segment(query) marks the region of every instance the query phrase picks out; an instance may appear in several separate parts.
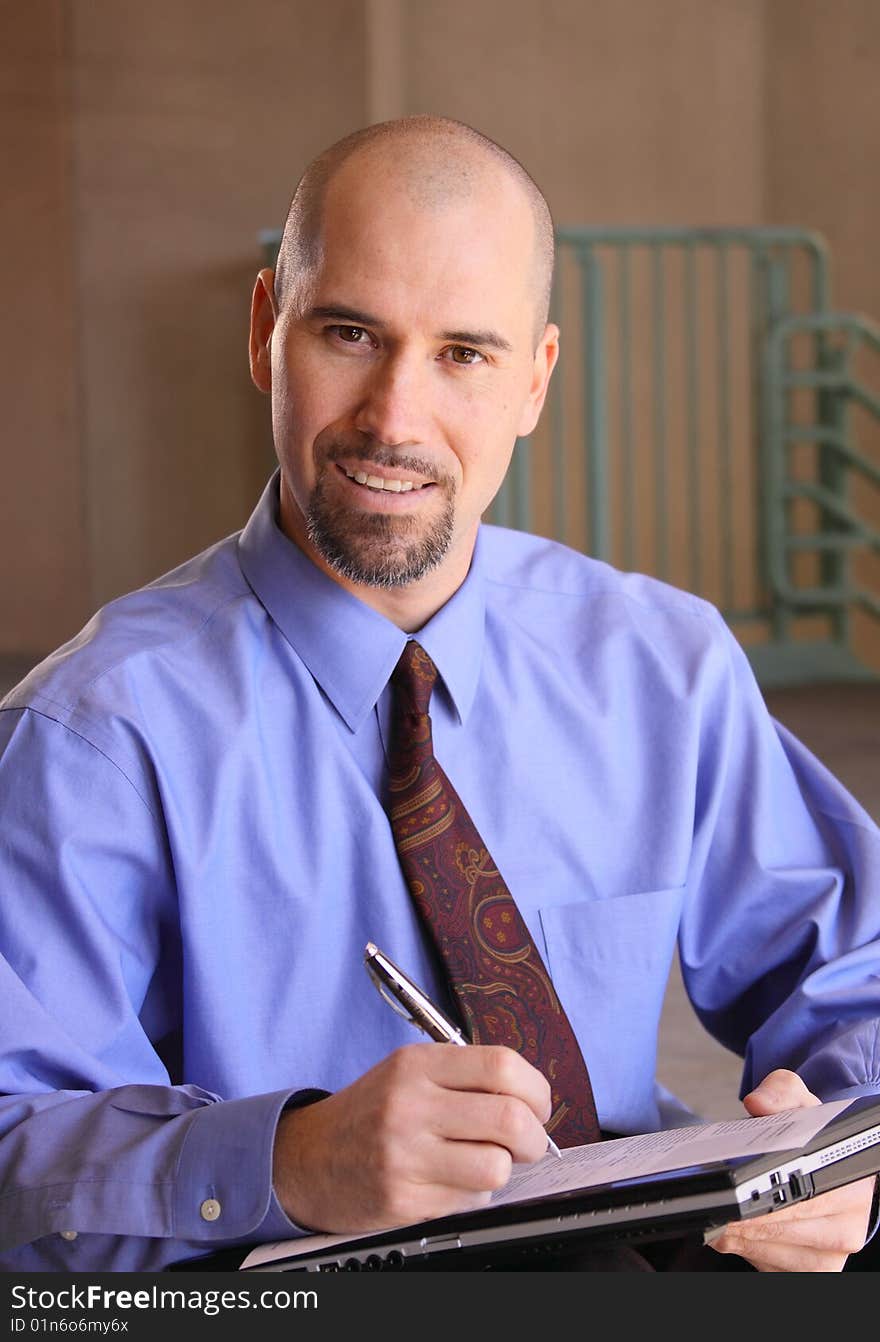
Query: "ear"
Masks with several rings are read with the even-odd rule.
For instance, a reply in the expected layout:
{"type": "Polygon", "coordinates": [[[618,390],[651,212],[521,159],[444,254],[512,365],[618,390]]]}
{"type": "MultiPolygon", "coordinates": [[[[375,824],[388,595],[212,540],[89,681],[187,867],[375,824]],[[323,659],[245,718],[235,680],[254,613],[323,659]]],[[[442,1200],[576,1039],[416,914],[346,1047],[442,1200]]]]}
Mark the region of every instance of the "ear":
{"type": "Polygon", "coordinates": [[[251,377],[258,389],[265,393],[271,391],[271,340],[278,315],[274,292],[274,271],[270,268],[264,268],[258,273],[253,290],[250,325],[249,356],[251,377]]]}
{"type": "Polygon", "coordinates": [[[518,437],[526,437],[533,431],[537,422],[547,394],[550,378],[558,358],[560,333],[557,325],[551,323],[547,325],[535,352],[531,387],[522,411],[517,431],[518,437]]]}

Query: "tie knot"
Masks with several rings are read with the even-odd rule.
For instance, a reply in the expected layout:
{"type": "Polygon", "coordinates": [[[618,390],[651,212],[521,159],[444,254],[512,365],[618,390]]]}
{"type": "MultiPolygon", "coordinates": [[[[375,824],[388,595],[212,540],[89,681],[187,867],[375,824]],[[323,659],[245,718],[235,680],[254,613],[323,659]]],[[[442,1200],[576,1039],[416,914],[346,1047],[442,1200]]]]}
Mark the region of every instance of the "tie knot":
{"type": "Polygon", "coordinates": [[[437,669],[430,657],[416,641],[409,639],[391,677],[391,682],[395,690],[400,707],[406,712],[427,716],[430,699],[437,676],[437,669]]]}

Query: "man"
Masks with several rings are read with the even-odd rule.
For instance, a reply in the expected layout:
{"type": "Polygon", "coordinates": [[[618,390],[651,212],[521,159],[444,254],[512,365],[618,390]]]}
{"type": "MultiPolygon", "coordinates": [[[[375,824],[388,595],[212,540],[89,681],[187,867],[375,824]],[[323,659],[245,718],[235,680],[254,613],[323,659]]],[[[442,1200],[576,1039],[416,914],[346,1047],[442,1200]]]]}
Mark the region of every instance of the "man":
{"type": "MultiPolygon", "coordinates": [[[[276,270],[260,272],[253,296],[250,354],[254,383],[270,397],[279,470],[244,531],[106,610],[8,697],[0,718],[0,931],[4,960],[3,1267],[70,1270],[155,1268],[227,1245],[294,1236],[304,1228],[360,1232],[484,1204],[517,1162],[540,1159],[560,1120],[559,1079],[502,1041],[461,1049],[424,1043],[380,1001],[361,965],[371,939],[453,1012],[457,1004],[393,830],[387,815],[393,679],[412,634],[439,674],[429,706],[435,753],[514,899],[544,985],[574,1030],[603,1131],[636,1132],[687,1120],[684,1108],[653,1082],[658,1017],[677,936],[688,992],[704,1025],[746,1058],[743,1088],[749,1114],[878,1091],[880,834],[862,809],[766,712],[742,654],[714,611],[697,599],[537,539],[480,526],[518,437],[535,427],[557,355],[558,329],[547,321],[553,230],[543,197],[516,161],[465,125],[430,116],[375,126],[332,147],[308,169],[293,199],[276,270]]],[[[870,1179],[729,1231],[713,1247],[764,1270],[839,1270],[869,1232],[870,1179]]]]}

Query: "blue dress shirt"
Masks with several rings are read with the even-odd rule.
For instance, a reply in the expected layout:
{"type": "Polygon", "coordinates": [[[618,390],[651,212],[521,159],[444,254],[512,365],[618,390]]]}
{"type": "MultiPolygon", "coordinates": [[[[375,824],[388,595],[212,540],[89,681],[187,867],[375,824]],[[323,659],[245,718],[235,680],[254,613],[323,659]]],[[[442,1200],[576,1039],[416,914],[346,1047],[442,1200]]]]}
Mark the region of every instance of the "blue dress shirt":
{"type": "MultiPolygon", "coordinates": [[[[407,635],[319,571],[277,528],[277,474],[245,528],[145,588],[113,602],[3,700],[0,722],[0,1149],[0,1266],[6,1270],[149,1270],[230,1244],[296,1235],[271,1190],[272,1138],[281,1108],[305,1088],[343,1088],[393,1049],[421,1038],[378,996],[361,962],[370,939],[442,1001],[443,991],[401,873],[382,803],[389,714],[388,682],[407,635]]],[[[550,971],[588,1063],[603,1128],[637,1133],[693,1118],[655,1080],[658,1023],[677,939],[684,982],[699,1019],[722,1044],[744,1056],[743,1093],[779,1065],[795,1069],[822,1099],[880,1092],[880,831],[818,760],[769,716],[744,655],[717,612],[703,601],[643,576],[627,575],[544,539],[483,527],[467,581],[418,635],[441,673],[432,708],[436,752],[500,867],[550,971]]]]}

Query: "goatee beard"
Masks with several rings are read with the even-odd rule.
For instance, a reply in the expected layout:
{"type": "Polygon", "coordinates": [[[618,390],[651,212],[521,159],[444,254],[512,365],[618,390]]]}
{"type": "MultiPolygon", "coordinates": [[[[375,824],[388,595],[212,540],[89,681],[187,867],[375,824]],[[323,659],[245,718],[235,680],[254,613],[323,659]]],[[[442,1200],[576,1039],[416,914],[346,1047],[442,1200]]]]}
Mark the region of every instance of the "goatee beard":
{"type": "MultiPolygon", "coordinates": [[[[418,582],[439,564],[448,552],[452,540],[454,520],[454,482],[449,478],[435,479],[434,488],[441,490],[444,496],[442,512],[429,521],[413,516],[359,512],[333,500],[326,473],[321,475],[312,493],[305,519],[310,542],[335,572],[348,581],[381,589],[394,589],[418,582]]],[[[404,463],[387,461],[381,463],[392,467],[404,463]]]]}

